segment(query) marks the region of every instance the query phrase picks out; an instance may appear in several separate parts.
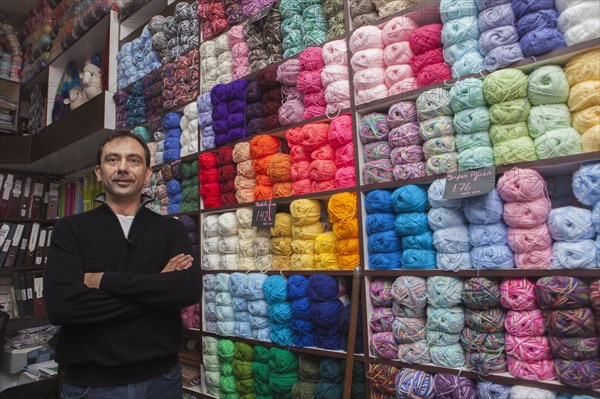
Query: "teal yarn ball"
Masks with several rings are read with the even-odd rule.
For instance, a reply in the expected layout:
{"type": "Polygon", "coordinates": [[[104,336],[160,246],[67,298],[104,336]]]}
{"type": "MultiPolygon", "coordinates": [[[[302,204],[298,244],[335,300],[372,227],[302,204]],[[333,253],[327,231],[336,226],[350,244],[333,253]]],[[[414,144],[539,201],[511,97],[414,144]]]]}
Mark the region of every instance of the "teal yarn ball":
{"type": "Polygon", "coordinates": [[[492,145],[488,131],[482,131],[484,132],[479,132],[467,134],[457,134],[455,137],[456,146],[460,155],[460,153],[470,149],[474,149],[480,147],[491,147],[492,145]]]}
{"type": "Polygon", "coordinates": [[[282,0],[279,5],[279,9],[282,17],[284,21],[291,18],[295,16],[301,16],[302,12],[302,8],[299,1],[293,0],[282,0]]]}
{"type": "Polygon", "coordinates": [[[444,23],[443,28],[441,33],[442,43],[447,46],[469,40],[479,40],[479,27],[477,18],[475,16],[471,15],[452,20],[444,23]]]}
{"type": "MultiPolygon", "coordinates": [[[[448,276],[435,276],[427,278],[427,291],[428,305],[437,308],[452,308],[458,306],[462,303],[463,283],[461,278],[448,276]]],[[[463,323],[464,321],[464,313],[463,315],[463,323]]]]}
{"type": "Polygon", "coordinates": [[[478,10],[476,5],[474,1],[454,0],[441,0],[439,7],[440,16],[443,23],[454,20],[464,17],[472,17],[478,15],[478,10]]]}
{"type": "Polygon", "coordinates": [[[540,105],[532,107],[529,114],[527,122],[527,126],[530,136],[535,139],[548,132],[551,131],[563,128],[568,128],[572,126],[572,116],[567,104],[552,104],[550,105],[540,105]]]}
{"type": "Polygon", "coordinates": [[[456,344],[460,342],[461,334],[455,334],[431,330],[426,331],[426,337],[429,345],[438,345],[447,346],[456,344]]]}
{"type": "Polygon", "coordinates": [[[481,79],[471,78],[467,78],[467,79],[456,82],[449,91],[450,101],[452,109],[455,113],[473,108],[487,107],[487,102],[484,95],[483,88],[483,82],[481,79]]]}
{"type": "Polygon", "coordinates": [[[268,306],[268,311],[269,317],[273,322],[282,324],[289,323],[292,317],[292,310],[291,306],[289,302],[280,302],[278,303],[274,303],[268,306]]]}
{"type": "Polygon", "coordinates": [[[564,70],[560,66],[552,65],[546,65],[535,70],[529,75],[528,84],[528,98],[532,105],[566,104],[569,98],[570,86],[564,70]]]}
{"type": "Polygon", "coordinates": [[[508,68],[494,72],[486,76],[484,80],[484,94],[488,103],[492,105],[527,97],[528,77],[520,70],[512,68],[508,68]]]}
{"type": "Polygon", "coordinates": [[[343,384],[339,383],[335,383],[323,381],[320,381],[316,387],[315,395],[315,399],[341,399],[343,396],[343,384]]]}
{"type": "Polygon", "coordinates": [[[395,213],[420,212],[424,212],[427,206],[428,206],[427,191],[423,186],[417,185],[407,185],[399,188],[394,191],[391,196],[392,203],[395,213]]]}
{"type": "Polygon", "coordinates": [[[280,276],[275,275],[273,276],[269,276],[265,281],[263,285],[263,291],[267,302],[271,304],[285,301],[287,296],[287,282],[284,276],[280,276]]]}
{"type": "Polygon", "coordinates": [[[488,131],[491,126],[491,124],[488,107],[477,107],[459,111],[454,116],[453,123],[454,129],[457,134],[469,134],[484,131],[488,131]]]}
{"type": "Polygon", "coordinates": [[[534,143],[538,159],[546,159],[572,155],[582,154],[581,142],[579,133],[574,128],[563,128],[551,131],[550,131],[535,139],[534,143]]]}
{"type": "Polygon", "coordinates": [[[271,323],[270,326],[271,327],[270,336],[271,341],[281,346],[285,347],[291,345],[293,345],[294,341],[294,336],[293,331],[288,324],[271,323]]]}
{"type": "Polygon", "coordinates": [[[402,253],[402,269],[420,270],[431,269],[436,269],[437,266],[436,261],[436,254],[434,251],[425,249],[405,249],[402,253]]]}
{"type": "Polygon", "coordinates": [[[141,137],[144,142],[148,143],[152,141],[152,137],[151,136],[148,128],[144,126],[138,126],[133,129],[133,134],[138,136],[141,137]]]}
{"type": "MultiPolygon", "coordinates": [[[[464,328],[465,324],[465,315],[463,307],[450,307],[452,308],[442,307],[438,308],[431,306],[428,306],[427,311],[427,322],[426,326],[428,331],[438,331],[453,334],[460,334],[464,328]]],[[[462,295],[462,283],[446,281],[444,283],[452,284],[454,285],[453,289],[462,295]]],[[[447,302],[451,303],[456,301],[456,296],[451,299],[446,299],[447,302]]],[[[442,304],[444,299],[440,299],[436,303],[442,304]]],[[[428,298],[428,304],[432,306],[432,303],[428,298]]],[[[430,291],[428,286],[428,297],[430,291]]],[[[436,287],[431,289],[435,291],[436,287]]]]}
{"type": "Polygon", "coordinates": [[[445,346],[431,345],[429,349],[432,362],[436,365],[444,367],[453,368],[459,368],[464,366],[465,362],[465,354],[463,349],[461,345],[457,343],[452,345],[445,346]]]}
{"type": "MultiPolygon", "coordinates": [[[[420,234],[403,237],[402,242],[402,246],[404,250],[412,249],[423,250],[427,250],[434,251],[433,240],[433,236],[432,232],[428,230],[420,234]]],[[[599,207],[598,207],[600,212],[600,205],[599,207]]],[[[600,225],[600,219],[599,222],[600,225]]]]}
{"type": "Polygon", "coordinates": [[[477,147],[479,148],[468,149],[458,154],[458,163],[460,171],[477,169],[494,166],[495,162],[494,160],[493,149],[490,147],[477,147]]]}
{"type": "Polygon", "coordinates": [[[485,69],[484,62],[484,58],[479,52],[473,51],[467,53],[452,66],[452,74],[455,79],[459,78],[463,76],[475,74],[479,73],[485,69]]]}
{"type": "Polygon", "coordinates": [[[428,221],[427,214],[422,212],[414,212],[408,213],[400,214],[396,216],[394,227],[395,232],[402,237],[407,236],[417,235],[425,232],[429,230],[429,225],[428,221]]]}
{"type": "Polygon", "coordinates": [[[477,39],[470,39],[464,41],[447,46],[444,47],[443,51],[443,55],[446,62],[451,65],[455,64],[467,54],[475,52],[479,52],[479,45],[477,39]]]}

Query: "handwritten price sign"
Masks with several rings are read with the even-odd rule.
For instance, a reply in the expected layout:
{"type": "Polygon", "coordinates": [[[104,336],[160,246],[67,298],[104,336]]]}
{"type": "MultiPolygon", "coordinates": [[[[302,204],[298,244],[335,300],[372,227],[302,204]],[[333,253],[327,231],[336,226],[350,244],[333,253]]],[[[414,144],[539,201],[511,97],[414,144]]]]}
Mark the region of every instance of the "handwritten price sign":
{"type": "Polygon", "coordinates": [[[254,227],[270,227],[274,226],[274,218],[276,211],[277,206],[276,203],[269,200],[263,200],[261,201],[256,201],[253,210],[252,223],[250,224],[254,227]]]}
{"type": "Polygon", "coordinates": [[[495,186],[495,166],[482,169],[458,172],[447,175],[445,189],[443,197],[445,199],[455,199],[481,195],[491,192],[495,186]]]}

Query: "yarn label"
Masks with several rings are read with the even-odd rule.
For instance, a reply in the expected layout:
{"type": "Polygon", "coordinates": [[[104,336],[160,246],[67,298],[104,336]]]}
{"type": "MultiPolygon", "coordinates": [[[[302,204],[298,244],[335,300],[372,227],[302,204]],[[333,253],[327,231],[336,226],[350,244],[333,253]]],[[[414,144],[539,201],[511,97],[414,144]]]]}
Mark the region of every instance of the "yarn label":
{"type": "Polygon", "coordinates": [[[451,173],[447,175],[445,188],[443,196],[444,199],[454,199],[463,198],[481,195],[491,192],[495,186],[495,167],[489,167],[475,170],[463,171],[455,173],[451,173]]]}
{"type": "Polygon", "coordinates": [[[256,201],[253,210],[252,223],[250,224],[254,227],[270,227],[274,226],[274,215],[275,215],[277,206],[276,203],[270,200],[263,200],[261,201],[256,201]]]}

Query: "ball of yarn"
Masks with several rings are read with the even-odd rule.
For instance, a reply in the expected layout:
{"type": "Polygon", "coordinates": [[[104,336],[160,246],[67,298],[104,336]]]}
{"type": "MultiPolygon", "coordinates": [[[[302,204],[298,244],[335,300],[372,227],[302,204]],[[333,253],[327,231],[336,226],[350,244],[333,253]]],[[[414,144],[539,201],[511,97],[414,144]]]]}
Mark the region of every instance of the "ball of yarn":
{"type": "Polygon", "coordinates": [[[474,381],[464,377],[460,377],[449,374],[436,374],[434,377],[435,393],[435,397],[440,399],[453,398],[475,399],[476,397],[475,383],[474,381]]]}
{"type": "Polygon", "coordinates": [[[365,205],[368,213],[394,213],[391,197],[391,192],[386,190],[374,190],[367,193],[365,197],[365,205]]]}
{"type": "Polygon", "coordinates": [[[444,199],[443,196],[445,189],[446,183],[446,179],[438,179],[433,181],[428,190],[428,197],[430,204],[433,208],[441,207],[448,208],[460,208],[462,204],[462,199],[444,199]]]}
{"type": "Polygon", "coordinates": [[[423,140],[425,141],[446,136],[451,136],[455,133],[453,125],[453,118],[449,116],[439,116],[421,122],[420,129],[420,134],[423,140]]]}
{"type": "Polygon", "coordinates": [[[550,348],[553,358],[558,358],[566,360],[590,360],[598,357],[598,351],[600,339],[596,337],[583,338],[579,337],[575,338],[561,338],[550,335],[548,337],[550,348]]]}
{"type": "Polygon", "coordinates": [[[395,380],[396,394],[398,398],[407,398],[415,396],[425,399],[432,399],[435,397],[433,377],[429,374],[419,370],[409,369],[401,369],[396,376],[395,380]]]}
{"type": "Polygon", "coordinates": [[[427,284],[425,279],[423,278],[411,276],[402,276],[395,279],[392,288],[392,295],[394,300],[411,309],[421,309],[425,307],[427,303],[427,284]]]}
{"type": "Polygon", "coordinates": [[[529,32],[522,37],[520,43],[521,48],[525,57],[530,57],[546,53],[553,50],[562,48],[567,46],[567,45],[563,36],[556,28],[539,28],[529,32]]]}
{"type": "Polygon", "coordinates": [[[382,33],[382,37],[384,45],[386,46],[393,43],[404,41],[408,41],[411,37],[412,33],[418,26],[414,20],[409,17],[403,16],[398,16],[388,21],[383,28],[382,33]]]}
{"type": "Polygon", "coordinates": [[[427,215],[430,228],[435,231],[449,228],[454,227],[462,226],[466,224],[466,220],[462,211],[461,210],[446,208],[434,208],[429,211],[427,215]]]}
{"type": "Polygon", "coordinates": [[[591,206],[600,200],[600,163],[595,164],[591,164],[583,166],[573,174],[572,185],[573,193],[578,200],[584,205],[591,206]]]}
{"type": "Polygon", "coordinates": [[[396,216],[394,227],[395,232],[402,237],[421,234],[429,230],[429,226],[427,216],[427,214],[419,212],[400,214],[396,216]]]}
{"type": "Polygon", "coordinates": [[[508,245],[507,232],[507,228],[504,223],[500,222],[488,225],[481,225],[471,224],[469,227],[469,239],[473,246],[498,245],[508,245]]]}
{"type": "Polygon", "coordinates": [[[487,103],[484,96],[483,87],[483,80],[472,78],[467,78],[469,79],[462,80],[453,85],[449,92],[450,102],[453,111],[458,112],[474,108],[485,107],[487,103]]]}
{"type": "Polygon", "coordinates": [[[398,354],[398,345],[396,342],[392,332],[372,333],[370,345],[375,355],[380,356],[387,359],[393,359],[397,358],[398,354]]]}
{"type": "Polygon", "coordinates": [[[528,80],[528,98],[532,105],[555,104],[566,103],[568,99],[570,87],[566,75],[561,67],[553,65],[547,65],[537,69],[530,74],[528,80]]]}
{"type": "Polygon", "coordinates": [[[511,386],[504,385],[485,381],[479,381],[477,384],[477,395],[483,399],[509,399],[510,397],[511,386]]]}
{"type": "Polygon", "coordinates": [[[543,360],[532,362],[526,362],[518,360],[515,358],[508,357],[508,367],[509,373],[516,377],[521,378],[543,380],[550,380],[555,378],[552,360],[543,360]]]}
{"type": "Polygon", "coordinates": [[[570,269],[579,268],[592,268],[597,267],[597,246],[595,242],[591,240],[581,240],[576,242],[558,241],[553,244],[552,249],[553,254],[552,259],[551,269],[555,269],[566,268],[570,269]]]}
{"type": "Polygon", "coordinates": [[[534,310],[524,311],[518,311],[510,310],[506,313],[505,326],[507,333],[520,337],[545,335],[544,319],[540,310],[535,308],[534,310]]]}
{"type": "Polygon", "coordinates": [[[517,310],[532,310],[536,308],[535,295],[535,283],[527,278],[508,278],[503,280],[500,286],[501,298],[502,306],[508,309],[517,310]]]}
{"type": "Polygon", "coordinates": [[[600,101],[598,99],[596,94],[600,87],[600,81],[595,81],[589,80],[577,84],[571,87],[568,103],[569,109],[573,112],[581,110],[590,107],[600,105],[600,101]]]}
{"type": "Polygon", "coordinates": [[[462,298],[463,283],[461,279],[455,277],[439,276],[435,276],[427,279],[427,292],[428,304],[436,308],[451,308],[460,305],[462,298]]]}
{"type": "Polygon", "coordinates": [[[464,215],[471,223],[478,224],[493,224],[501,221],[503,212],[503,202],[495,188],[490,193],[478,196],[467,198],[464,202],[464,215]]]}
{"type": "Polygon", "coordinates": [[[477,331],[489,333],[505,332],[505,314],[504,310],[498,307],[494,307],[489,309],[480,311],[467,309],[465,312],[465,325],[470,328],[477,331]]]}
{"type": "Polygon", "coordinates": [[[393,192],[391,198],[394,211],[398,213],[415,212],[423,212],[427,204],[427,192],[423,187],[416,185],[407,185],[409,186],[404,186],[397,189],[393,192]]]}
{"type": "MultiPolygon", "coordinates": [[[[571,125],[571,117],[570,112],[565,104],[553,104],[551,105],[544,105],[532,107],[527,122],[527,127],[532,138],[537,138],[550,131],[551,131],[563,128],[569,128],[571,125]]],[[[577,126],[575,122],[573,125],[577,126]]]]}
{"type": "Polygon", "coordinates": [[[430,24],[415,29],[411,35],[409,42],[411,48],[416,55],[419,55],[436,48],[442,47],[441,36],[443,25],[441,24],[430,24]]]}
{"type": "Polygon", "coordinates": [[[598,60],[598,55],[600,50],[591,50],[574,57],[565,65],[564,70],[570,85],[573,86],[581,82],[589,80],[596,80],[600,79],[600,74],[598,71],[598,65],[600,64],[600,60],[598,60]]]}
{"type": "Polygon", "coordinates": [[[532,228],[544,223],[547,219],[551,209],[551,202],[546,198],[542,198],[527,202],[509,202],[504,205],[504,221],[508,226],[518,228],[532,228]]]}
{"type": "Polygon", "coordinates": [[[309,295],[311,300],[319,302],[328,301],[333,301],[337,299],[339,292],[339,288],[337,280],[330,276],[318,274],[312,275],[309,279],[309,295]]]}
{"type": "Polygon", "coordinates": [[[548,218],[548,227],[553,239],[565,241],[571,241],[594,238],[595,232],[592,227],[591,219],[592,217],[592,212],[586,209],[570,206],[565,207],[556,208],[551,211],[548,218]]]}
{"type": "Polygon", "coordinates": [[[510,48],[511,45],[516,45],[520,49],[518,45],[519,34],[516,27],[512,25],[503,25],[501,26],[497,26],[492,29],[483,32],[479,38],[479,49],[482,55],[485,56],[493,54],[499,50],[496,49],[510,48]]]}
{"type": "Polygon", "coordinates": [[[542,309],[576,309],[582,307],[588,306],[589,300],[589,288],[586,283],[574,277],[566,276],[549,276],[540,278],[536,283],[535,292],[538,305],[542,309]]]}
{"type": "Polygon", "coordinates": [[[463,303],[470,309],[481,310],[491,309],[500,305],[500,287],[498,283],[491,279],[483,277],[474,277],[465,280],[463,284],[462,299],[463,303]]]}
{"type": "Polygon", "coordinates": [[[532,201],[543,197],[547,195],[546,187],[546,183],[543,177],[536,171],[532,169],[523,169],[515,168],[504,173],[498,180],[496,187],[499,195],[505,202],[532,201]]]}
{"type": "Polygon", "coordinates": [[[528,80],[527,76],[522,71],[515,69],[509,68],[494,72],[486,76],[484,80],[484,84],[483,88],[485,97],[488,103],[493,105],[521,98],[527,97],[528,80]]]}
{"type": "Polygon", "coordinates": [[[392,288],[392,281],[388,279],[374,279],[369,286],[369,290],[370,296],[373,306],[391,306],[393,301],[392,288]]]}
{"type": "Polygon", "coordinates": [[[575,361],[559,359],[555,359],[555,367],[558,380],[564,384],[578,388],[591,388],[597,386],[600,381],[600,361],[597,359],[581,361],[575,361]]]}

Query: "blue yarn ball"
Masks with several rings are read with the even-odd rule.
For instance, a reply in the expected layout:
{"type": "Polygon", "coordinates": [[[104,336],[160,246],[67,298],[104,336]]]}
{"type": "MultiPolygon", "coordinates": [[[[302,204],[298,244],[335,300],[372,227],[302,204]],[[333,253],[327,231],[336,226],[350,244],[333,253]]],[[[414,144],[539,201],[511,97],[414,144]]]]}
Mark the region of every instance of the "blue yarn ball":
{"type": "Polygon", "coordinates": [[[438,252],[447,253],[456,253],[468,251],[472,248],[469,239],[468,228],[466,225],[462,225],[434,231],[433,236],[433,242],[435,247],[438,252]]]}
{"type": "Polygon", "coordinates": [[[302,347],[311,346],[315,346],[315,340],[314,331],[315,327],[313,323],[307,320],[293,318],[290,322],[290,327],[294,334],[294,345],[302,347]]]}
{"type": "Polygon", "coordinates": [[[336,298],[336,299],[328,301],[318,302],[312,302],[310,306],[310,320],[317,326],[321,327],[326,328],[333,325],[337,325],[339,316],[342,309],[342,305],[341,301],[336,298]]]}
{"type": "Polygon", "coordinates": [[[182,116],[182,114],[178,112],[168,112],[163,118],[162,126],[164,130],[174,129],[180,127],[180,123],[182,116]]]}
{"type": "Polygon", "coordinates": [[[260,341],[267,342],[271,341],[270,340],[271,328],[269,327],[264,327],[266,328],[258,329],[254,329],[253,334],[253,339],[260,341]]]}
{"type": "MultiPolygon", "coordinates": [[[[338,320],[339,332],[340,330],[341,345],[343,350],[347,351],[348,345],[347,337],[351,327],[350,322],[351,310],[351,306],[345,306],[342,310],[338,320]]],[[[356,323],[352,326],[356,331],[356,337],[354,349],[354,353],[363,354],[363,323],[362,312],[358,312],[357,317],[356,323]]]]}
{"type": "Polygon", "coordinates": [[[585,239],[593,239],[596,235],[592,225],[592,211],[582,208],[571,206],[556,208],[551,210],[547,221],[549,232],[553,239],[559,241],[573,241],[585,239]]]}
{"type": "Polygon", "coordinates": [[[243,288],[247,283],[248,279],[248,275],[244,273],[232,273],[229,279],[229,290],[234,297],[243,297],[243,288]]]}
{"type": "Polygon", "coordinates": [[[472,16],[476,16],[478,12],[476,5],[474,1],[454,0],[441,0],[439,7],[440,16],[443,23],[463,17],[472,16]]]}
{"type": "Polygon", "coordinates": [[[303,298],[308,296],[308,290],[309,282],[307,277],[297,275],[293,275],[288,278],[287,285],[287,294],[289,299],[295,300],[303,298]]]}
{"type": "Polygon", "coordinates": [[[232,306],[234,311],[237,312],[244,312],[248,311],[248,301],[241,297],[238,297],[234,296],[232,300],[232,306]]]}
{"type": "Polygon", "coordinates": [[[174,214],[180,212],[181,206],[180,202],[170,202],[167,207],[167,213],[170,214],[174,214]]]}
{"type": "Polygon", "coordinates": [[[309,319],[310,315],[309,311],[311,302],[309,296],[294,300],[291,303],[292,314],[293,318],[298,319],[309,319]]]}
{"type": "Polygon", "coordinates": [[[369,214],[376,213],[394,213],[394,211],[392,203],[391,192],[386,190],[373,190],[375,191],[368,192],[365,197],[365,205],[366,209],[369,214]]]}
{"type": "Polygon", "coordinates": [[[508,245],[507,232],[507,226],[502,222],[493,224],[487,225],[477,225],[473,224],[469,225],[469,240],[473,246],[494,245],[508,245]]]}
{"type": "Polygon", "coordinates": [[[394,223],[396,215],[393,213],[375,213],[367,215],[366,220],[366,231],[368,235],[375,233],[393,230],[394,228],[394,223]]]}
{"type": "Polygon", "coordinates": [[[436,255],[436,260],[438,269],[452,271],[472,269],[472,264],[471,260],[470,251],[464,251],[466,252],[450,253],[444,253],[438,252],[436,255]]]}
{"type": "Polygon", "coordinates": [[[434,382],[433,377],[429,374],[423,371],[405,368],[407,369],[400,369],[395,378],[395,388],[397,399],[435,399],[434,382]]]}
{"type": "Polygon", "coordinates": [[[543,28],[558,28],[558,20],[559,14],[556,9],[544,9],[524,15],[517,23],[517,31],[520,37],[522,37],[533,30],[543,28]]]}
{"type": "Polygon", "coordinates": [[[462,203],[462,199],[444,199],[443,196],[446,184],[446,179],[440,179],[433,181],[428,190],[428,197],[431,207],[435,208],[439,207],[452,208],[460,208],[462,203]]]}
{"type": "Polygon", "coordinates": [[[246,285],[242,286],[242,293],[245,299],[249,301],[254,301],[266,298],[264,297],[263,286],[268,276],[264,274],[258,273],[252,273],[247,276],[246,285]]]}
{"type": "Polygon", "coordinates": [[[502,221],[504,204],[496,189],[493,189],[492,191],[486,194],[465,199],[464,204],[464,214],[470,223],[477,224],[493,224],[502,221]]]}
{"type": "Polygon", "coordinates": [[[375,233],[368,236],[368,250],[369,254],[384,253],[390,253],[399,252],[401,249],[401,241],[397,234],[393,231],[385,231],[387,232],[375,233]]]}
{"type": "Polygon", "coordinates": [[[281,346],[288,346],[294,344],[294,335],[292,330],[289,325],[285,324],[271,323],[270,325],[271,329],[270,336],[271,341],[281,346]]]}
{"type": "Polygon", "coordinates": [[[566,43],[563,35],[555,28],[542,28],[531,31],[521,38],[519,44],[525,57],[530,57],[543,54],[558,49],[566,47],[566,43]]]}
{"type": "Polygon", "coordinates": [[[309,277],[309,286],[308,290],[311,301],[321,302],[337,300],[339,293],[339,285],[337,279],[331,276],[322,274],[316,274],[309,277]]]}
{"type": "Polygon", "coordinates": [[[572,185],[573,192],[576,198],[584,205],[591,206],[600,201],[600,163],[596,163],[583,166],[573,174],[572,185]]]}
{"type": "Polygon", "coordinates": [[[236,320],[235,325],[235,336],[243,338],[252,338],[254,332],[252,328],[248,322],[237,322],[236,320]]]}
{"type": "Polygon", "coordinates": [[[592,224],[594,231],[598,234],[600,234],[600,202],[596,202],[593,207],[592,214],[592,224]]]}
{"type": "Polygon", "coordinates": [[[167,184],[167,192],[169,195],[169,197],[171,197],[181,193],[182,191],[182,184],[179,180],[173,179],[171,179],[167,184]]]}
{"type": "Polygon", "coordinates": [[[554,9],[554,0],[512,0],[512,8],[517,19],[519,19],[530,13],[545,9],[554,9]]]}
{"type": "Polygon", "coordinates": [[[275,275],[273,276],[269,276],[265,281],[263,285],[263,290],[265,298],[268,303],[273,303],[282,302],[286,300],[287,294],[287,284],[286,279],[282,276],[275,275]]]}
{"type": "Polygon", "coordinates": [[[429,227],[434,231],[440,230],[452,227],[461,226],[467,224],[467,221],[462,210],[457,209],[445,208],[433,208],[427,213],[428,219],[429,227]]]}
{"type": "Polygon", "coordinates": [[[395,213],[421,212],[425,211],[428,204],[427,191],[424,187],[417,185],[408,185],[400,187],[393,192],[391,196],[393,206],[395,213]]]}
{"type": "Polygon", "coordinates": [[[341,337],[338,329],[336,324],[336,326],[331,326],[327,328],[315,327],[315,346],[319,348],[331,350],[339,350],[342,348],[341,343],[341,337]]]}
{"type": "Polygon", "coordinates": [[[421,234],[429,230],[429,226],[427,214],[422,212],[414,212],[410,213],[400,214],[396,216],[394,227],[395,232],[402,237],[421,234]]]}
{"type": "Polygon", "coordinates": [[[510,269],[515,267],[514,254],[508,245],[486,245],[475,247],[471,250],[471,256],[472,266],[476,269],[510,269]]]}
{"type": "Polygon", "coordinates": [[[404,250],[411,249],[434,250],[433,241],[433,235],[431,231],[427,231],[420,234],[403,237],[402,242],[402,246],[404,250]]]}
{"type": "Polygon", "coordinates": [[[292,317],[292,311],[291,306],[289,302],[280,302],[276,303],[268,305],[268,311],[269,317],[272,322],[283,324],[289,323],[292,317]]]}
{"type": "Polygon", "coordinates": [[[254,330],[259,329],[270,328],[269,325],[269,318],[265,316],[260,316],[252,315],[250,321],[253,328],[254,330]]]}
{"type": "Polygon", "coordinates": [[[402,269],[436,269],[437,266],[436,261],[436,253],[430,250],[414,249],[405,249],[402,254],[402,269]]]}
{"type": "Polygon", "coordinates": [[[165,150],[163,154],[163,159],[164,163],[165,163],[177,160],[180,158],[180,149],[176,149],[174,150],[165,150]]]}
{"type": "Polygon", "coordinates": [[[401,269],[402,263],[402,253],[392,253],[390,254],[379,254],[369,255],[368,265],[370,270],[397,270],[401,269]]]}
{"type": "Polygon", "coordinates": [[[592,240],[588,239],[572,242],[560,241],[554,242],[552,249],[553,249],[553,258],[550,267],[552,269],[586,269],[597,268],[600,263],[600,259],[598,255],[598,244],[592,240]]]}
{"type": "Polygon", "coordinates": [[[252,319],[252,315],[249,312],[245,311],[236,311],[235,316],[236,323],[237,322],[245,322],[250,323],[252,319]]]}
{"type": "Polygon", "coordinates": [[[484,381],[477,381],[477,398],[484,399],[509,399],[510,397],[511,386],[500,384],[484,381]]]}

